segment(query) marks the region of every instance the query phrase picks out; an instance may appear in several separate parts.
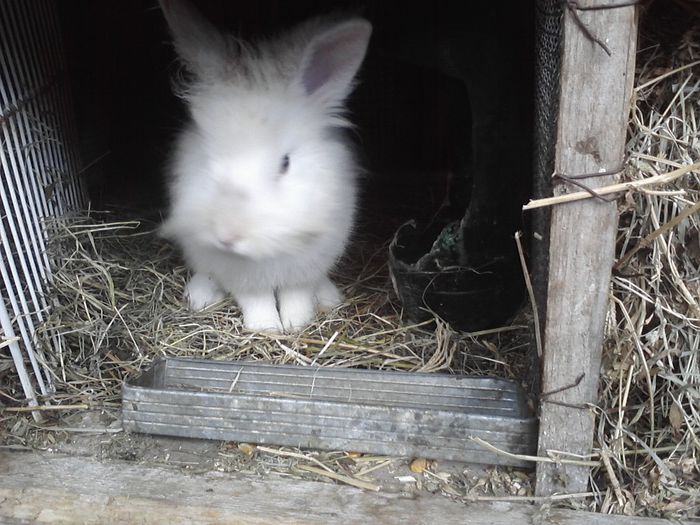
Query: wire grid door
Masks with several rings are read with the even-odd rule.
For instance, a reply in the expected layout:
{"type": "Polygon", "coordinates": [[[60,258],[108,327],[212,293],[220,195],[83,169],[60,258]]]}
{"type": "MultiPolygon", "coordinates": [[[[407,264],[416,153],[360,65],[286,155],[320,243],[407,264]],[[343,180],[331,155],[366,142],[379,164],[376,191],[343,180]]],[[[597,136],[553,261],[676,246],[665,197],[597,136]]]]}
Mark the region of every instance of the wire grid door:
{"type": "MultiPolygon", "coordinates": [[[[54,389],[52,379],[41,350],[36,343],[35,328],[47,318],[50,306],[44,294],[51,281],[51,262],[46,250],[49,238],[45,226],[48,218],[68,216],[83,208],[86,200],[78,175],[77,135],[72,115],[67,73],[56,6],[52,0],[0,0],[0,254],[0,269],[3,285],[0,289],[0,325],[2,329],[0,372],[12,368],[8,361],[11,356],[25,396],[31,406],[38,405],[38,396],[52,393],[54,389]]],[[[53,338],[54,346],[59,344],[58,338],[53,338]]]]}

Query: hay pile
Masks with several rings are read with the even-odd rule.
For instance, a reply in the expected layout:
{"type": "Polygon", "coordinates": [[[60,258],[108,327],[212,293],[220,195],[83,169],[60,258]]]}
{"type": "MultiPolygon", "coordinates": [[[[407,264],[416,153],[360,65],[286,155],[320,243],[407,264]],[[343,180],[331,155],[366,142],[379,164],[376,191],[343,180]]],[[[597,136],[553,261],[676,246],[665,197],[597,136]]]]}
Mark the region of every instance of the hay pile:
{"type": "MultiPolygon", "coordinates": [[[[90,429],[112,436],[77,447],[82,455],[86,447],[107,458],[172,462],[168,454],[154,454],[151,438],[120,433],[119,416],[122,384],[160,356],[169,356],[232,360],[249,359],[275,363],[415,371],[493,375],[522,381],[528,370],[529,329],[526,322],[480,333],[459,334],[438,319],[417,325],[404,321],[393,294],[387,267],[387,244],[371,237],[354,243],[335,280],[342,285],[348,300],[336,310],[319,318],[301,334],[253,334],[243,331],[239,309],[230,299],[202,312],[189,312],[182,300],[187,273],[174,247],[156,236],[155,225],[137,221],[117,222],[100,215],[51,222],[52,251],[55,267],[51,293],[53,309],[48,321],[36,332],[57,392],[48,400],[56,410],[44,412],[48,419],[42,423],[33,422],[27,413],[0,413],[0,445],[16,448],[46,448],[70,452],[90,429]]],[[[223,443],[201,468],[333,480],[375,491],[375,476],[385,477],[381,487],[394,482],[394,473],[402,479],[417,479],[401,488],[436,492],[469,500],[496,497],[526,497],[533,493],[528,475],[506,469],[440,471],[436,463],[418,472],[406,471],[408,462],[386,457],[349,455],[344,452],[323,452],[223,443]]]]}
{"type": "Polygon", "coordinates": [[[92,217],[52,223],[55,259],[59,262],[53,279],[53,313],[38,333],[63,402],[96,404],[119,400],[122,382],[160,356],[194,357],[212,359],[248,359],[276,363],[431,372],[440,370],[481,375],[493,374],[511,378],[521,377],[526,364],[522,348],[527,346],[527,326],[515,325],[481,334],[458,334],[439,320],[413,325],[402,322],[401,313],[393,299],[386,264],[386,247],[357,242],[336,280],[345,284],[346,304],[319,319],[300,334],[254,334],[243,331],[240,312],[232,301],[225,301],[202,312],[190,312],[181,300],[187,273],[172,245],[158,238],[151,224],[147,227],[137,222],[98,222],[92,217]],[[50,348],[54,337],[60,338],[62,351],[57,353],[50,348]]]}
{"type": "MultiPolygon", "coordinates": [[[[691,516],[700,514],[700,437],[700,264],[700,176],[696,170],[669,184],[628,194],[619,200],[620,216],[616,262],[613,273],[600,392],[596,446],[603,463],[593,480],[602,492],[596,506],[599,511],[642,515],[691,516]]],[[[700,27],[685,34],[678,49],[668,57],[657,47],[640,50],[634,104],[627,149],[629,159],[624,180],[641,180],[700,160],[700,27]]]]}

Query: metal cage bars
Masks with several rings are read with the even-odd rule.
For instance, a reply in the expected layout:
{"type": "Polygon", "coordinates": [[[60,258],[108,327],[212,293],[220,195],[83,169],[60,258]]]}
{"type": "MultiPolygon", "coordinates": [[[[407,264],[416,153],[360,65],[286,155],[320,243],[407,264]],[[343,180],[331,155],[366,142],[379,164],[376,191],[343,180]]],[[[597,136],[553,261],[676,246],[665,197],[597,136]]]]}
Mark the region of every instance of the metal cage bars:
{"type": "MultiPolygon", "coordinates": [[[[43,396],[53,391],[53,381],[35,337],[36,327],[46,320],[50,307],[45,296],[46,289],[51,280],[51,261],[46,249],[49,238],[46,227],[47,219],[67,216],[84,207],[86,199],[78,174],[77,134],[74,123],[58,16],[52,0],[1,0],[0,5],[0,194],[0,274],[3,284],[0,296],[0,323],[3,333],[2,346],[8,346],[25,394],[31,405],[38,404],[35,385],[43,396]]],[[[55,350],[60,351],[58,338],[53,337],[55,350]]]]}

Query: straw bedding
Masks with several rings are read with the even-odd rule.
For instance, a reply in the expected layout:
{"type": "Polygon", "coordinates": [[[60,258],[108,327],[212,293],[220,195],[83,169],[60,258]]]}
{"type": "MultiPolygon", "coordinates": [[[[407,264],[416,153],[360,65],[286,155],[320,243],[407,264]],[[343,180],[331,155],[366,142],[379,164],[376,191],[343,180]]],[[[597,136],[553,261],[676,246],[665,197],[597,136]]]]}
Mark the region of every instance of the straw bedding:
{"type": "MultiPolygon", "coordinates": [[[[603,494],[599,508],[606,512],[642,513],[657,515],[699,515],[700,468],[698,464],[700,419],[700,177],[697,171],[665,185],[627,194],[619,200],[620,218],[617,246],[617,261],[613,273],[598,408],[598,428],[596,446],[605,460],[595,479],[603,494]]],[[[627,147],[628,163],[624,176],[626,180],[638,180],[670,171],[682,165],[697,163],[700,158],[700,32],[696,26],[684,35],[678,48],[670,54],[662,53],[657,46],[641,50],[638,59],[637,85],[627,147]]]]}

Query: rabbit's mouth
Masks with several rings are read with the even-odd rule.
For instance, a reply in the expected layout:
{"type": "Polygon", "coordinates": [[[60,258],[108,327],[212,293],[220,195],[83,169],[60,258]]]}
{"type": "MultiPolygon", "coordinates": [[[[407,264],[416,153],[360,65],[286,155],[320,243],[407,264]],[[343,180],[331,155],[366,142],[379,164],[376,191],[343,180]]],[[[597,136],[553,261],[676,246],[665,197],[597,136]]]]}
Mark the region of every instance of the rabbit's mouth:
{"type": "Polygon", "coordinates": [[[259,246],[247,239],[242,239],[234,241],[217,241],[217,248],[222,251],[245,258],[256,260],[267,258],[274,255],[273,251],[264,247],[259,246]]]}
{"type": "Polygon", "coordinates": [[[218,238],[214,241],[216,248],[221,251],[253,260],[260,260],[282,256],[289,256],[302,255],[308,251],[322,235],[318,231],[303,231],[274,238],[270,237],[261,238],[243,237],[228,238],[224,239],[218,238]]]}

